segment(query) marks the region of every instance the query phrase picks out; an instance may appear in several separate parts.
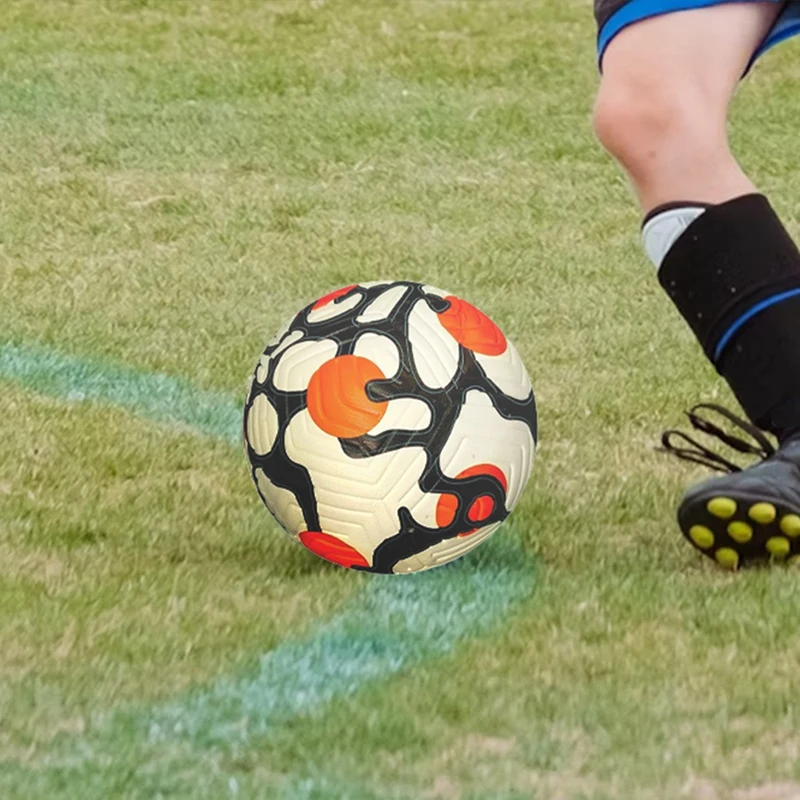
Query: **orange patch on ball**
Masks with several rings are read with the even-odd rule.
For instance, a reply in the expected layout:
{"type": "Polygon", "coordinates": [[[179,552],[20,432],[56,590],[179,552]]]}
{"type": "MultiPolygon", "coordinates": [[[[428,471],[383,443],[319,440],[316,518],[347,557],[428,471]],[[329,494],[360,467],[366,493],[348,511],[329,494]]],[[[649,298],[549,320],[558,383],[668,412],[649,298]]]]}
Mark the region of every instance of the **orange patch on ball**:
{"type": "Polygon", "coordinates": [[[501,485],[504,491],[507,491],[508,485],[505,475],[501,469],[494,465],[490,464],[479,464],[468,468],[459,473],[456,477],[458,480],[479,475],[488,475],[495,478],[501,485]]]}
{"type": "Polygon", "coordinates": [[[507,348],[507,341],[504,335],[497,325],[485,314],[467,302],[454,296],[448,296],[444,298],[450,303],[449,307],[438,315],[441,323],[457,342],[466,348],[480,354],[495,356],[503,354],[507,348]]]}
{"type": "MultiPolygon", "coordinates": [[[[452,524],[457,512],[458,498],[449,492],[441,495],[437,503],[436,512],[436,522],[438,527],[446,527],[452,524]]],[[[461,471],[456,477],[457,480],[483,475],[487,475],[496,478],[506,492],[508,487],[507,480],[502,470],[492,464],[478,464],[461,471]]],[[[484,521],[494,512],[494,499],[487,495],[481,495],[473,501],[467,513],[467,517],[470,522],[479,523],[484,521]]],[[[476,529],[472,529],[457,535],[463,537],[474,533],[476,529]]]]}
{"type": "Polygon", "coordinates": [[[312,376],[307,391],[307,408],[312,419],[320,429],[337,438],[352,438],[364,435],[382,419],[388,406],[388,401],[374,402],[366,394],[366,384],[373,380],[385,379],[385,375],[375,363],[365,358],[352,355],[342,355],[325,362],[312,376]]]}
{"type": "Polygon", "coordinates": [[[313,553],[335,564],[348,568],[357,567],[369,567],[370,565],[366,558],[354,548],[333,535],[314,531],[307,531],[299,534],[299,538],[302,544],[313,553]]]}
{"type": "Polygon", "coordinates": [[[467,517],[470,522],[477,523],[485,521],[493,512],[495,505],[493,498],[487,495],[481,495],[472,504],[468,510],[467,517]]]}
{"type": "Polygon", "coordinates": [[[315,310],[322,307],[349,293],[357,285],[352,285],[335,290],[324,296],[319,299],[312,305],[311,310],[315,310]]]}
{"type": "Polygon", "coordinates": [[[435,517],[437,526],[441,528],[449,526],[455,518],[458,506],[458,500],[456,496],[448,493],[440,496],[437,502],[435,517]]]}

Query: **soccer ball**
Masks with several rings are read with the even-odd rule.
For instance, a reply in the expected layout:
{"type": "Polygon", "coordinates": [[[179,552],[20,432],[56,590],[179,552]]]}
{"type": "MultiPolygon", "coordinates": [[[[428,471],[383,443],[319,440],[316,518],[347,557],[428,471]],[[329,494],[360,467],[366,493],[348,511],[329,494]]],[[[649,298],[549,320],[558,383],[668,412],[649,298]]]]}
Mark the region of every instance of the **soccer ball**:
{"type": "Polygon", "coordinates": [[[537,415],[530,379],[516,349],[490,319],[469,303],[441,290],[411,281],[355,284],[332,292],[299,312],[270,342],[255,368],[244,411],[244,439],[253,479],[265,505],[285,531],[315,554],[344,567],[379,573],[408,573],[435,567],[456,559],[486,540],[500,525],[518,501],[531,472],[536,445],[537,415]]]}

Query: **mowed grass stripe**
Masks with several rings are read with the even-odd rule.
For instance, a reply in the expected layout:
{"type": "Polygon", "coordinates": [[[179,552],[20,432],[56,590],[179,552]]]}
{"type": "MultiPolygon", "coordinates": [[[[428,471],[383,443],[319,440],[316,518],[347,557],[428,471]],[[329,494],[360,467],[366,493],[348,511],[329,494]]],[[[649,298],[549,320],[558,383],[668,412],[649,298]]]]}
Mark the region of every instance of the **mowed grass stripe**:
{"type": "MultiPolygon", "coordinates": [[[[66,761],[51,753],[46,760],[56,771],[91,768],[116,781],[121,769],[130,769],[121,753],[130,753],[133,734],[137,763],[145,749],[150,762],[174,758],[176,752],[193,761],[209,748],[239,746],[260,740],[292,719],[322,712],[332,700],[353,696],[368,683],[384,680],[404,669],[450,652],[462,641],[490,630],[505,618],[513,606],[529,595],[534,583],[532,566],[518,553],[508,527],[475,554],[455,564],[428,573],[402,577],[374,576],[348,606],[305,638],[283,643],[260,657],[254,669],[239,677],[226,677],[154,708],[125,709],[112,713],[107,723],[78,737],[69,736],[62,740],[66,761]],[[189,743],[190,749],[163,747],[169,740],[189,743]]],[[[184,426],[235,444],[239,439],[241,408],[232,398],[196,389],[182,380],[164,375],[140,373],[124,366],[94,362],[32,346],[7,343],[0,347],[0,378],[67,402],[88,401],[120,406],[154,421],[184,426]]],[[[191,782],[203,780],[203,770],[192,773],[191,782]]],[[[166,781],[171,766],[165,761],[162,773],[166,781]]]]}

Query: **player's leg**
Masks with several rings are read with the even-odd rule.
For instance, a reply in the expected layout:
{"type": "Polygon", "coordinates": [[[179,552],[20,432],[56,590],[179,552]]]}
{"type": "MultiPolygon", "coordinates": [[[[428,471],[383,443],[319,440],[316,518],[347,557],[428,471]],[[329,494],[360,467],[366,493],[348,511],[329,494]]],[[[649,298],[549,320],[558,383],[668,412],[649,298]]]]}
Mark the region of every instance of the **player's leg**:
{"type": "Polygon", "coordinates": [[[686,494],[678,515],[685,534],[703,551],[728,565],[766,554],[800,554],[800,332],[800,254],[765,198],[758,194],[729,151],[726,131],[728,103],[753,55],[772,26],[783,4],[739,2],[655,17],[629,26],[618,34],[605,51],[601,86],[595,112],[597,136],[628,173],[646,216],[645,247],[658,269],[660,282],[699,339],[705,351],[732,388],[749,418],[778,437],[784,446],[776,457],[739,475],[708,482],[686,494]]]}
{"type": "Polygon", "coordinates": [[[595,0],[596,15],[601,26],[599,42],[603,76],[595,110],[595,126],[602,141],[627,171],[646,212],[680,193],[690,193],[696,201],[720,202],[754,189],[728,150],[726,131],[727,106],[745,70],[762,50],[800,32],[800,1],[759,0],[595,0]],[[658,10],[695,5],[703,7],[663,14],[658,10]]]}
{"type": "Polygon", "coordinates": [[[730,152],[726,132],[728,105],[753,54],[773,24],[781,6],[775,3],[733,3],[652,17],[625,28],[612,40],[603,56],[603,73],[594,113],[595,128],[601,142],[619,162],[629,176],[645,213],[660,205],[683,199],[715,204],[755,190],[730,152]]]}

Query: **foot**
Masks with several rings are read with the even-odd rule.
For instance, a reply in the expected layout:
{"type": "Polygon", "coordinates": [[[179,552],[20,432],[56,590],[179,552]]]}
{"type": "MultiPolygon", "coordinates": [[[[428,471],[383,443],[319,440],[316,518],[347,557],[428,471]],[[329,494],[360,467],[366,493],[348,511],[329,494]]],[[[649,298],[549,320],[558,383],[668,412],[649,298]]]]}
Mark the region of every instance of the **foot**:
{"type": "Polygon", "coordinates": [[[687,491],[678,509],[678,521],[684,536],[700,551],[726,568],[734,570],[747,563],[766,560],[800,560],[800,437],[796,437],[784,444],[765,460],[742,471],[705,481],[687,491]]]}

